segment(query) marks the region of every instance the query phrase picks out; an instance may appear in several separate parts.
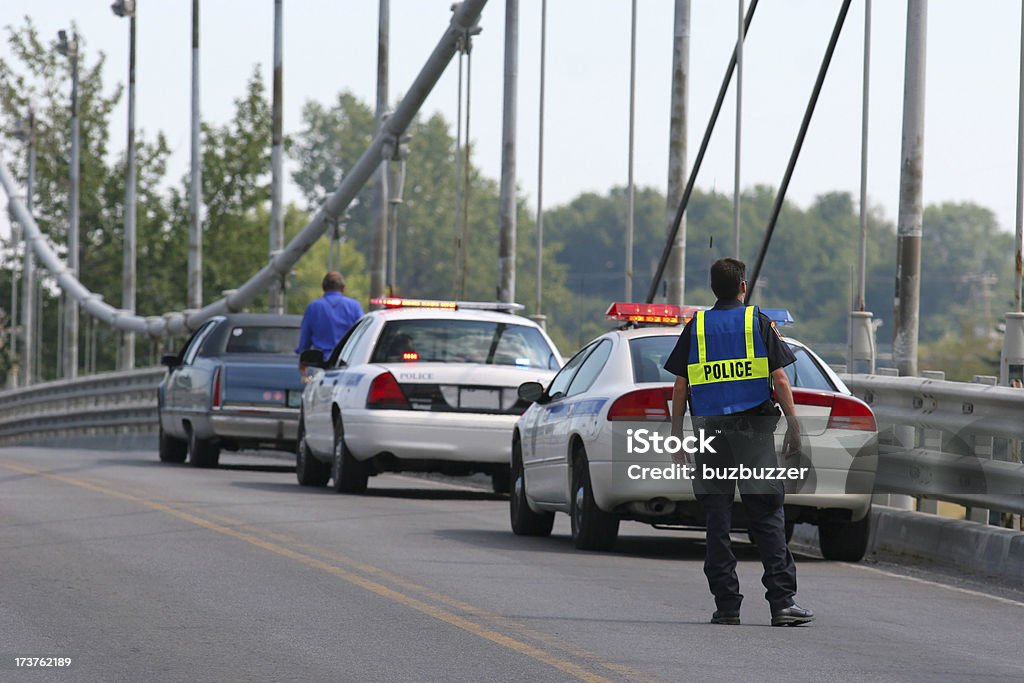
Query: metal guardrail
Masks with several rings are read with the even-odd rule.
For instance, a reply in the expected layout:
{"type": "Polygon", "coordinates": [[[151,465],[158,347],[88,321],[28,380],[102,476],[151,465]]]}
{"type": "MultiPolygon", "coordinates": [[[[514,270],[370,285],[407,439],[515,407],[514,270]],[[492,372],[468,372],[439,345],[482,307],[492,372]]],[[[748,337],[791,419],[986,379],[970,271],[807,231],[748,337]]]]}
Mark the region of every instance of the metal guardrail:
{"type": "MultiPolygon", "coordinates": [[[[944,500],[977,509],[1024,513],[1024,466],[1019,461],[1017,446],[1024,438],[1024,390],[973,383],[960,383],[928,378],[869,375],[842,375],[852,392],[872,406],[878,422],[881,444],[876,488],[880,491],[944,500]]],[[[156,387],[166,372],[162,367],[108,373],[46,383],[0,393],[0,445],[67,440],[83,437],[156,432],[157,425],[156,387]]]]}
{"type": "MultiPolygon", "coordinates": [[[[918,496],[956,503],[972,508],[1024,514],[1024,465],[1020,464],[1019,444],[1024,438],[1024,390],[978,383],[949,382],[935,377],[937,372],[931,377],[899,377],[872,375],[846,375],[842,377],[853,393],[870,404],[877,417],[881,444],[876,489],[885,492],[918,496]]],[[[973,517],[982,522],[988,514],[973,517]]]]}
{"type": "Polygon", "coordinates": [[[38,384],[25,388],[0,392],[0,446],[85,437],[157,431],[157,399],[156,388],[167,370],[159,367],[97,374],[70,380],[61,380],[38,384]]]}

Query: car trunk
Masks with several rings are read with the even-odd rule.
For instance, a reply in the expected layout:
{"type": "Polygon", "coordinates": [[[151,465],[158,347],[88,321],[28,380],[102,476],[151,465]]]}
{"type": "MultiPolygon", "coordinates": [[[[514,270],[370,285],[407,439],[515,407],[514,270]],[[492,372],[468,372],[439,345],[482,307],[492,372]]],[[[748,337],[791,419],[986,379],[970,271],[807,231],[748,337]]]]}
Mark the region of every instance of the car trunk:
{"type": "Polygon", "coordinates": [[[230,354],[222,357],[223,361],[221,381],[223,405],[266,407],[299,407],[303,387],[297,365],[297,361],[293,358],[278,355],[230,354]]]}
{"type": "Polygon", "coordinates": [[[496,414],[522,414],[529,404],[518,399],[518,388],[523,382],[538,381],[546,384],[555,372],[536,368],[521,368],[513,366],[482,366],[478,364],[454,363],[405,362],[379,364],[395,377],[409,402],[412,409],[446,412],[462,412],[496,414]]]}

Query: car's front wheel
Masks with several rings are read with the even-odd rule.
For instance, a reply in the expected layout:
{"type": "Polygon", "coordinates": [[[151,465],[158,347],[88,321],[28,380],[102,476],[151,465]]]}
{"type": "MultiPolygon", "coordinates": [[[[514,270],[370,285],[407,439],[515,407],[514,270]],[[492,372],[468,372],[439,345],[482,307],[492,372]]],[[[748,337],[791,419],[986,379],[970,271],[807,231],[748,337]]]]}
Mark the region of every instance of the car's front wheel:
{"type": "Polygon", "coordinates": [[[166,433],[161,424],[159,427],[158,446],[159,461],[169,463],[184,463],[188,454],[188,445],[186,441],[175,438],[166,433]]]}
{"type": "Polygon", "coordinates": [[[345,444],[344,431],[342,421],[340,417],[334,419],[334,448],[331,474],[333,481],[333,489],[339,493],[364,493],[367,487],[369,471],[366,464],[355,459],[345,444]]]}
{"type": "Polygon", "coordinates": [[[219,462],[220,448],[218,444],[213,440],[199,438],[196,434],[195,430],[190,428],[189,432],[188,449],[189,461],[192,466],[200,468],[216,468],[219,462]]]}
{"type": "Polygon", "coordinates": [[[858,562],[863,558],[867,550],[870,530],[870,513],[861,520],[854,522],[822,522],[819,526],[819,544],[824,559],[836,561],[858,562]]]}
{"type": "Polygon", "coordinates": [[[301,486],[312,487],[325,487],[331,475],[331,465],[320,461],[312,454],[306,440],[304,421],[300,416],[296,453],[296,474],[298,482],[301,486]]]}
{"type": "Polygon", "coordinates": [[[589,467],[585,454],[580,453],[574,464],[572,476],[572,498],[570,502],[571,529],[575,547],[584,550],[611,550],[617,539],[620,519],[600,509],[594,499],[589,467]]]}
{"type": "Polygon", "coordinates": [[[512,453],[510,505],[510,522],[514,534],[522,536],[547,536],[551,534],[555,516],[554,512],[534,512],[529,506],[526,496],[526,490],[524,470],[522,461],[521,444],[517,438],[513,443],[512,453]]]}

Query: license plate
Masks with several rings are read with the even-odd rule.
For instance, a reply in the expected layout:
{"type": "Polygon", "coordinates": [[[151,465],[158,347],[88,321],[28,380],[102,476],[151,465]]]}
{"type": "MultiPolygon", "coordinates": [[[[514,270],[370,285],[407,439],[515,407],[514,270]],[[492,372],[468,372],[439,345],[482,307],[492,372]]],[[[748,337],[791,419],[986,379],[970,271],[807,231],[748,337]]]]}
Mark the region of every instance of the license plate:
{"type": "Polygon", "coordinates": [[[493,389],[483,389],[461,388],[459,395],[459,404],[460,408],[468,409],[501,410],[501,394],[499,390],[493,389]]]}
{"type": "Polygon", "coordinates": [[[290,390],[287,393],[287,406],[291,408],[301,408],[302,391],[290,390]]]}

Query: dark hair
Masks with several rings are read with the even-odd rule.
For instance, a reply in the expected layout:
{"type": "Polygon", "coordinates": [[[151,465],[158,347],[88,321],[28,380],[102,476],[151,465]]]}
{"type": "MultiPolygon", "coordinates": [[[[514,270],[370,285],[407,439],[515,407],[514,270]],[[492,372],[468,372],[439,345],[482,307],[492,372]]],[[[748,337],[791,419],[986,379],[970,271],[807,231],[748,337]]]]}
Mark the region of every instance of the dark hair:
{"type": "Polygon", "coordinates": [[[739,296],[742,282],[745,278],[745,265],[742,261],[732,258],[722,258],[713,263],[710,269],[710,278],[712,291],[718,299],[734,299],[739,296]]]}
{"type": "Polygon", "coordinates": [[[339,272],[331,271],[325,275],[322,281],[322,288],[324,292],[332,291],[343,292],[345,288],[345,282],[343,277],[339,272]]]}

